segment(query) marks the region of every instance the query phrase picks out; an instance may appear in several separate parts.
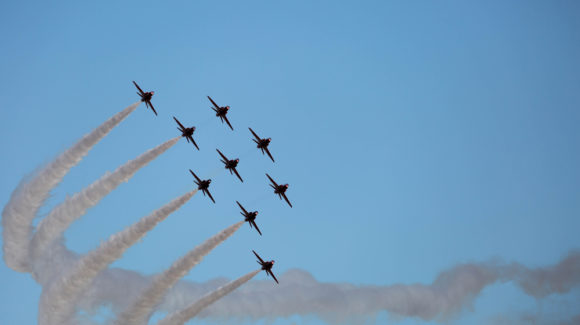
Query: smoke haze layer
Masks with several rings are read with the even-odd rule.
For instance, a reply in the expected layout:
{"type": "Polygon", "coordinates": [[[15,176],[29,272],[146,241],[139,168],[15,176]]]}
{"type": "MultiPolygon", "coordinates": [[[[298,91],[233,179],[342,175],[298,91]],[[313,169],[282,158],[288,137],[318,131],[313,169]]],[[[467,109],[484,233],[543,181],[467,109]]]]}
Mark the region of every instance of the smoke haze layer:
{"type": "MultiPolygon", "coordinates": [[[[306,271],[298,269],[288,271],[280,276],[280,284],[276,285],[272,279],[252,281],[218,301],[199,313],[197,317],[217,320],[232,319],[260,320],[297,315],[306,316],[316,316],[334,325],[351,318],[368,318],[384,311],[400,317],[414,317],[429,321],[444,320],[458,313],[473,302],[486,287],[499,283],[513,282],[526,294],[539,299],[550,295],[567,293],[580,285],[579,272],[568,272],[580,268],[580,252],[572,252],[553,266],[532,269],[517,263],[490,262],[461,264],[438,274],[431,284],[395,284],[383,286],[320,282],[306,271]],[[542,283],[557,283],[562,285],[548,287],[542,283]],[[530,290],[529,283],[535,283],[534,288],[541,291],[530,290]]],[[[115,313],[125,310],[127,304],[125,300],[139,295],[154,279],[129,271],[112,269],[105,271],[82,303],[84,308],[92,310],[105,305],[112,305],[115,313]]],[[[186,308],[195,301],[226,283],[223,278],[201,283],[181,281],[167,295],[157,310],[172,313],[186,308]]]]}
{"type": "MultiPolygon", "coordinates": [[[[314,315],[333,323],[337,323],[354,316],[371,317],[380,312],[385,311],[401,317],[417,317],[427,321],[436,320],[443,320],[461,311],[480,295],[485,288],[497,283],[513,282],[525,293],[535,298],[541,298],[554,294],[564,294],[580,285],[580,252],[573,252],[556,264],[549,267],[531,269],[517,263],[504,263],[494,262],[461,264],[440,273],[431,284],[396,284],[384,286],[365,285],[359,286],[346,283],[329,283],[319,282],[306,271],[295,269],[287,272],[280,277],[280,286],[273,285],[273,280],[253,281],[209,307],[198,316],[219,319],[229,318],[233,319],[240,318],[258,319],[284,317],[295,315],[314,315]]],[[[165,308],[169,310],[185,308],[179,303],[186,300],[178,295],[187,295],[188,289],[195,293],[195,289],[184,286],[183,291],[172,293],[176,296],[167,298],[165,308]]]]}

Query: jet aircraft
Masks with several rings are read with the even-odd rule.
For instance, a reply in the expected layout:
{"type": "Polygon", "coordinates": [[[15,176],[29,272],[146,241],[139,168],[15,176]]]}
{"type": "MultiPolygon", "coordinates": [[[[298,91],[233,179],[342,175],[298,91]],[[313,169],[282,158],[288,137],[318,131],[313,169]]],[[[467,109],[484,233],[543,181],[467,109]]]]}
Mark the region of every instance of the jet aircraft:
{"type": "Polygon", "coordinates": [[[262,234],[260,230],[255,222],[256,216],[258,215],[258,211],[248,212],[237,200],[236,202],[243,212],[239,212],[245,217],[245,221],[247,221],[252,229],[252,224],[261,236],[262,234]]]}
{"type": "Polygon", "coordinates": [[[141,102],[145,102],[146,106],[149,108],[157,115],[157,113],[153,106],[151,102],[151,99],[154,94],[154,91],[146,92],[143,91],[134,80],[133,82],[134,84],[138,90],[137,94],[141,97],[141,102]]]}
{"type": "Polygon", "coordinates": [[[208,189],[211,182],[211,179],[205,180],[201,180],[190,168],[190,172],[193,176],[195,178],[194,183],[198,186],[198,190],[201,190],[205,197],[206,193],[215,204],[215,201],[208,189]]]}
{"type": "Polygon", "coordinates": [[[221,107],[214,102],[210,96],[207,96],[209,100],[210,100],[214,107],[211,107],[222,122],[223,123],[225,119],[225,121],[231,129],[232,130],[234,129],[233,128],[228,119],[227,116],[226,116],[230,108],[229,106],[221,107]]]}
{"type": "Polygon", "coordinates": [[[253,250],[252,250],[255,255],[258,259],[260,261],[256,261],[261,265],[261,269],[266,271],[267,275],[271,275],[274,280],[279,284],[278,280],[277,279],[271,270],[273,266],[275,261],[274,260],[268,261],[266,261],[262,260],[260,256],[253,250]]]}
{"type": "Polygon", "coordinates": [[[237,158],[233,160],[230,160],[217,149],[216,149],[219,154],[222,158],[221,162],[225,164],[225,168],[229,170],[231,175],[232,172],[236,174],[236,176],[241,180],[239,181],[243,182],[243,180],[236,169],[236,167],[239,161],[239,159],[237,158]]]}
{"type": "Polygon", "coordinates": [[[274,159],[269,151],[268,146],[271,142],[271,138],[260,138],[250,127],[249,129],[253,135],[254,135],[255,139],[251,139],[257,144],[257,148],[258,148],[264,153],[265,151],[270,158],[274,163],[274,159]]]}
{"type": "Polygon", "coordinates": [[[182,132],[182,137],[185,137],[188,143],[191,141],[195,147],[199,150],[199,148],[194,139],[193,138],[193,134],[196,128],[194,126],[189,128],[185,128],[176,117],[173,117],[179,126],[177,129],[181,132],[182,132]]]}
{"type": "Polygon", "coordinates": [[[278,185],[266,172],[266,175],[269,179],[271,182],[270,186],[274,189],[274,193],[278,195],[281,200],[282,196],[291,208],[292,206],[285,193],[289,186],[288,184],[278,185]]]}

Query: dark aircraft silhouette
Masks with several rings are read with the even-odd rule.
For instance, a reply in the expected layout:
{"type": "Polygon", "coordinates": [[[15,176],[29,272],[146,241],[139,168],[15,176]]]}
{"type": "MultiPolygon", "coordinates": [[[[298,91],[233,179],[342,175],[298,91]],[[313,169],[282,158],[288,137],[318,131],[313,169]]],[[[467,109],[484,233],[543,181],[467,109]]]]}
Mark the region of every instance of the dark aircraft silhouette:
{"type": "Polygon", "coordinates": [[[211,182],[211,179],[205,180],[201,180],[190,168],[190,172],[194,177],[195,178],[194,182],[197,186],[198,184],[198,190],[201,190],[205,197],[206,193],[215,204],[215,201],[208,189],[211,182]]]}
{"type": "Polygon", "coordinates": [[[222,158],[221,162],[225,164],[225,168],[229,170],[231,175],[232,172],[236,174],[236,176],[241,180],[239,181],[243,182],[243,180],[239,174],[236,169],[236,167],[239,161],[238,157],[234,160],[230,160],[217,149],[216,149],[222,158]]]}
{"type": "Polygon", "coordinates": [[[252,224],[261,236],[262,234],[257,225],[255,222],[256,216],[258,215],[258,211],[248,212],[237,200],[236,202],[243,212],[239,212],[245,217],[245,221],[249,222],[250,227],[252,228],[252,224]]]}
{"type": "Polygon", "coordinates": [[[271,138],[260,138],[250,127],[249,129],[253,135],[254,135],[255,139],[251,139],[257,144],[257,148],[261,149],[262,153],[266,152],[274,163],[274,159],[269,151],[268,146],[271,142],[271,138]]]}
{"type": "Polygon", "coordinates": [[[266,271],[267,275],[271,275],[274,280],[279,284],[278,280],[272,272],[271,270],[273,266],[275,261],[273,260],[269,261],[265,261],[261,259],[259,255],[253,250],[252,250],[255,255],[255,256],[260,260],[256,262],[261,265],[261,269],[266,271]]]}
{"type": "Polygon", "coordinates": [[[149,108],[157,115],[157,113],[153,106],[151,102],[151,99],[154,94],[154,91],[146,92],[143,91],[134,80],[133,82],[134,84],[138,90],[137,94],[141,97],[141,102],[145,102],[146,106],[149,108]]]}
{"type": "Polygon", "coordinates": [[[208,98],[214,106],[215,107],[211,107],[222,122],[223,123],[225,119],[225,121],[231,129],[232,131],[233,129],[233,128],[230,123],[226,115],[227,115],[228,112],[230,108],[229,106],[221,107],[214,102],[210,96],[207,96],[208,98]]]}
{"type": "Polygon", "coordinates": [[[274,189],[274,193],[278,195],[282,200],[282,196],[291,208],[292,206],[285,193],[289,186],[288,184],[278,185],[266,172],[266,176],[268,177],[271,182],[270,186],[274,189]]]}
{"type": "Polygon", "coordinates": [[[179,122],[177,118],[173,117],[179,126],[177,129],[181,132],[182,132],[182,137],[185,137],[188,143],[191,141],[195,147],[199,150],[199,148],[193,138],[193,134],[196,128],[194,127],[186,128],[179,122]]]}

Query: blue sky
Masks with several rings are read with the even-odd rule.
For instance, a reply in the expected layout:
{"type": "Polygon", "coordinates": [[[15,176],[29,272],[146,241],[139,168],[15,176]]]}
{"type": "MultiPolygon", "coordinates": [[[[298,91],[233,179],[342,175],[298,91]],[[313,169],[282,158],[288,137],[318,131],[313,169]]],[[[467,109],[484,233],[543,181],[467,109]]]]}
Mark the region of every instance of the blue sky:
{"type": "MultiPolygon", "coordinates": [[[[114,264],[148,274],[159,272],[196,244],[240,219],[235,200],[260,212],[257,221],[264,235],[258,238],[246,225],[186,277],[198,282],[218,276],[237,277],[255,268],[251,248],[275,260],[278,274],[295,267],[309,271],[320,281],[362,284],[430,283],[440,272],[462,262],[500,258],[534,267],[554,264],[571,250],[580,248],[580,149],[580,62],[580,5],[575,1],[399,2],[297,1],[283,4],[267,2],[64,2],[58,3],[25,1],[5,3],[0,13],[0,113],[1,164],[0,203],[3,207],[21,179],[110,116],[137,100],[131,79],[154,91],[158,118],[142,106],[91,151],[54,192],[44,212],[111,169],[176,135],[173,114],[186,124],[194,124],[200,151],[181,141],[95,207],[66,233],[67,246],[78,252],[87,252],[109,236],[193,187],[189,167],[201,175],[217,175],[213,184],[216,206],[199,194],[114,264]],[[239,172],[246,181],[242,184],[221,169],[215,148],[240,159],[239,172]],[[270,193],[264,173],[290,185],[288,195],[295,208],[288,208],[270,193]],[[273,164],[253,147],[248,125],[263,137],[273,137],[271,149],[277,163],[273,164]],[[234,133],[213,116],[205,96],[210,95],[220,104],[229,106],[234,133]]],[[[578,292],[537,302],[507,282],[487,289],[475,300],[473,309],[460,312],[455,323],[480,324],[499,314],[533,313],[540,303],[546,315],[579,301],[578,292]]],[[[0,321],[17,324],[34,323],[40,290],[29,275],[16,273],[0,262],[0,321]]],[[[404,320],[400,324],[423,324],[417,320],[404,320]]]]}

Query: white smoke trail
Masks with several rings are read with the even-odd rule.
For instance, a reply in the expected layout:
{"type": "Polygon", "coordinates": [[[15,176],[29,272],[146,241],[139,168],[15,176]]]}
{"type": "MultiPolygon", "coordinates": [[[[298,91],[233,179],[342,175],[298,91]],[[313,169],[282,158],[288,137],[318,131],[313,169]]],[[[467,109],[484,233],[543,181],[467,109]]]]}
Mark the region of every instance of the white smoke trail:
{"type": "Polygon", "coordinates": [[[135,159],[129,161],[117,169],[112,173],[107,173],[92,184],[54,208],[45,219],[41,220],[32,239],[31,254],[37,256],[44,253],[47,247],[65,231],[73,222],[86,213],[87,210],[95,205],[123,182],[127,182],[136,172],[157,157],[176,144],[181,137],[176,137],[144,153],[135,159]]]}
{"type": "Polygon", "coordinates": [[[240,221],[230,226],[207,240],[203,243],[192,250],[178,260],[169,268],[155,278],[149,287],[142,292],[135,302],[119,316],[115,323],[121,325],[140,325],[145,324],[157,305],[161,302],[167,291],[171,288],[208,254],[217,246],[224,241],[239,229],[243,225],[244,221],[240,221]]]}
{"type": "Polygon", "coordinates": [[[32,231],[32,223],[39,209],[48,197],[51,190],[57,186],[70,169],[74,166],[87,154],[89,150],[139,106],[140,102],[136,102],[115,115],[79,140],[77,143],[61,154],[48,165],[40,170],[29,181],[21,183],[13,193],[2,213],[3,236],[4,242],[3,248],[5,261],[8,266],[16,271],[23,272],[30,272],[29,257],[29,248],[32,231]]]}
{"type": "Polygon", "coordinates": [[[48,287],[41,298],[39,317],[39,324],[46,325],[64,324],[73,316],[76,304],[83,292],[87,291],[97,275],[109,265],[120,257],[124,252],[169,215],[188,201],[198,190],[193,190],[179,197],[120,232],[111,236],[108,240],[82,258],[58,280],[48,287]]]}
{"type": "Polygon", "coordinates": [[[158,322],[157,325],[181,325],[194,317],[204,309],[213,303],[236,289],[251,279],[262,270],[258,269],[247,274],[222,286],[215,290],[210,292],[201,298],[185,308],[169,315],[158,322]]]}

